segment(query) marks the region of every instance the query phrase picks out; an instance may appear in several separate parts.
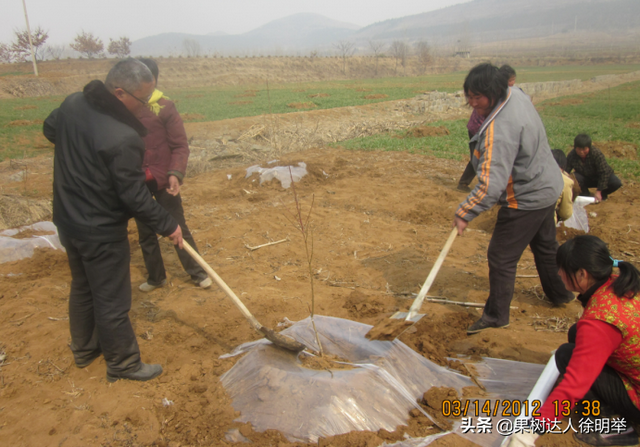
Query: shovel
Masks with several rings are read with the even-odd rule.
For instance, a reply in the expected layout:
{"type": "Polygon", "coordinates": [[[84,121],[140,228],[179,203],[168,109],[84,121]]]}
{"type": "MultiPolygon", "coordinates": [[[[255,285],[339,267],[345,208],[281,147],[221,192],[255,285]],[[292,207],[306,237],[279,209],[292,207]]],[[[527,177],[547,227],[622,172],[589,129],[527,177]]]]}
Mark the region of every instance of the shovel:
{"type": "Polygon", "coordinates": [[[275,345],[288,351],[297,352],[303,351],[307,347],[303,344],[298,342],[292,338],[278,333],[268,328],[261,325],[245,306],[242,302],[228,286],[208,264],[184,239],[183,241],[183,247],[187,252],[207,273],[226,294],[228,296],[257,332],[265,337],[275,345]]]}
{"type": "Polygon", "coordinates": [[[389,320],[378,324],[371,329],[365,336],[372,340],[379,340],[390,341],[395,339],[425,315],[418,313],[425,298],[444,260],[456,237],[458,229],[454,227],[451,232],[439,256],[433,266],[425,282],[410,308],[408,312],[397,312],[392,315],[389,320]]]}

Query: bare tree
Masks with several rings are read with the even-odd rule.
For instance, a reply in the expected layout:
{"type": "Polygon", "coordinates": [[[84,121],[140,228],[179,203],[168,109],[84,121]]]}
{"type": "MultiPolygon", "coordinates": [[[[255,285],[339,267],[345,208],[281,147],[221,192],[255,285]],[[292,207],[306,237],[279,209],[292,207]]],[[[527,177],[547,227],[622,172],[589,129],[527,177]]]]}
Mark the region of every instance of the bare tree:
{"type": "Polygon", "coordinates": [[[400,62],[402,66],[405,70],[406,75],[406,68],[407,60],[409,53],[409,48],[407,44],[402,41],[396,40],[391,43],[390,50],[395,60],[395,65],[394,72],[397,73],[398,62],[400,62]]]}
{"type": "Polygon", "coordinates": [[[183,42],[183,47],[188,58],[189,57],[197,57],[201,54],[201,49],[200,45],[196,40],[192,39],[184,39],[183,42]]]}
{"type": "MultiPolygon", "coordinates": [[[[10,48],[16,61],[25,61],[29,59],[31,55],[31,52],[29,38],[29,34],[27,30],[22,31],[15,31],[15,39],[10,48]]],[[[39,27],[31,34],[34,51],[34,55],[37,61],[43,60],[45,55],[43,46],[48,38],[48,32],[39,27]]]]}
{"type": "Polygon", "coordinates": [[[431,49],[426,41],[420,41],[415,44],[415,49],[417,60],[418,71],[420,74],[424,74],[428,65],[430,64],[432,59],[431,54],[431,49]]]}
{"type": "Polygon", "coordinates": [[[382,55],[383,48],[385,47],[385,43],[377,41],[369,40],[368,44],[371,49],[374,55],[375,61],[375,75],[378,75],[378,69],[379,59],[382,55]]]}
{"type": "Polygon", "coordinates": [[[74,42],[69,46],[74,50],[91,59],[95,56],[102,56],[104,50],[104,46],[101,40],[93,35],[94,34],[83,31],[75,37],[74,42]]]}
{"type": "Polygon", "coordinates": [[[116,55],[116,57],[121,59],[129,56],[130,52],[131,40],[127,37],[121,37],[117,40],[110,40],[107,50],[110,54],[116,55]]]}
{"type": "Polygon", "coordinates": [[[9,45],[1,43],[0,44],[0,63],[12,63],[14,60],[14,56],[10,49],[9,45]]]}
{"type": "Polygon", "coordinates": [[[59,60],[62,56],[65,50],[65,46],[63,45],[50,45],[44,48],[44,57],[48,59],[50,59],[59,60]]]}
{"type": "Polygon", "coordinates": [[[348,41],[340,41],[333,46],[338,50],[343,63],[342,70],[343,74],[346,74],[346,67],[347,59],[354,54],[355,50],[355,43],[348,41]]]}

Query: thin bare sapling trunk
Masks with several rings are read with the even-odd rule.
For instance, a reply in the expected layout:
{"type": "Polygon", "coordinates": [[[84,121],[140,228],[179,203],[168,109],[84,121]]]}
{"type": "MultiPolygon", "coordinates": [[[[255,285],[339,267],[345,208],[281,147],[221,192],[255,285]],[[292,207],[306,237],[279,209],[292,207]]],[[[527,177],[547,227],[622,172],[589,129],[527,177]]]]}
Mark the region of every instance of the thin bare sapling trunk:
{"type": "Polygon", "coordinates": [[[313,240],[312,227],[310,224],[310,218],[316,196],[312,195],[312,202],[308,212],[305,218],[303,219],[302,208],[298,198],[294,180],[292,174],[290,166],[289,171],[291,179],[291,186],[294,198],[295,208],[295,212],[289,212],[290,216],[284,215],[287,219],[301,234],[303,239],[309,277],[310,283],[311,298],[310,315],[317,343],[319,348],[320,356],[324,354],[314,319],[315,307],[314,282],[314,275],[312,267],[313,255],[313,240]]]}

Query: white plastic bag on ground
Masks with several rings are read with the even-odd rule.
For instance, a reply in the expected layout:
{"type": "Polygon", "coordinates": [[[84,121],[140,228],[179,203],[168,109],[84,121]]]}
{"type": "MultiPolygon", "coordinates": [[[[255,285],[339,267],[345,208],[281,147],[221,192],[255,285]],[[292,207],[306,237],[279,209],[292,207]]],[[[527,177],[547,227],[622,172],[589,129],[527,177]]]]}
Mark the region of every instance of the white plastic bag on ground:
{"type": "Polygon", "coordinates": [[[299,182],[301,178],[307,174],[306,164],[303,162],[299,162],[297,167],[291,166],[278,166],[271,168],[263,168],[258,165],[250,166],[247,170],[246,178],[250,177],[253,173],[258,173],[260,177],[260,186],[264,181],[269,181],[275,178],[280,181],[283,188],[286,189],[290,187],[292,178],[294,182],[299,182]]]}
{"type": "Polygon", "coordinates": [[[567,227],[572,228],[583,231],[588,234],[589,230],[588,217],[585,206],[595,203],[595,198],[592,197],[578,196],[575,201],[573,205],[573,213],[572,217],[564,221],[564,226],[567,227]]]}

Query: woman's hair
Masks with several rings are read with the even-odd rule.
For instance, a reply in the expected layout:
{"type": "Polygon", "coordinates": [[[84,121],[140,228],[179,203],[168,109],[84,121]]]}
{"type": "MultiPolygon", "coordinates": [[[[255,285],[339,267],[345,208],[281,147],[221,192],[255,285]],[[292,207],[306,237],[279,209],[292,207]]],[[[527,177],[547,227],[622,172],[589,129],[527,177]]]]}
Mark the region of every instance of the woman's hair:
{"type": "Polygon", "coordinates": [[[139,57],[138,60],[146,65],[149,69],[153,75],[157,83],[159,75],[159,69],[157,64],[154,60],[149,58],[139,57]]]}
{"type": "MultiPolygon", "coordinates": [[[[581,235],[569,240],[559,247],[556,257],[557,267],[564,271],[573,284],[576,285],[576,273],[581,269],[585,269],[597,282],[605,280],[611,276],[613,267],[613,262],[606,244],[596,236],[588,235],[581,235]]],[[[640,289],[640,273],[633,264],[625,261],[618,261],[618,266],[620,273],[613,283],[614,293],[619,297],[633,297],[640,289]]]]}
{"type": "Polygon", "coordinates": [[[551,150],[553,157],[560,168],[564,171],[566,170],[567,158],[565,152],[560,149],[553,149],[551,150]]]}
{"type": "Polygon", "coordinates": [[[499,70],[507,76],[507,80],[513,77],[516,77],[516,72],[514,68],[507,64],[501,66],[499,70]]]}
{"type": "Polygon", "coordinates": [[[489,99],[492,106],[494,106],[501,100],[505,99],[508,91],[508,76],[497,67],[489,63],[483,63],[472,68],[465,79],[463,86],[464,92],[467,97],[471,94],[477,94],[485,96],[489,99]]]}

